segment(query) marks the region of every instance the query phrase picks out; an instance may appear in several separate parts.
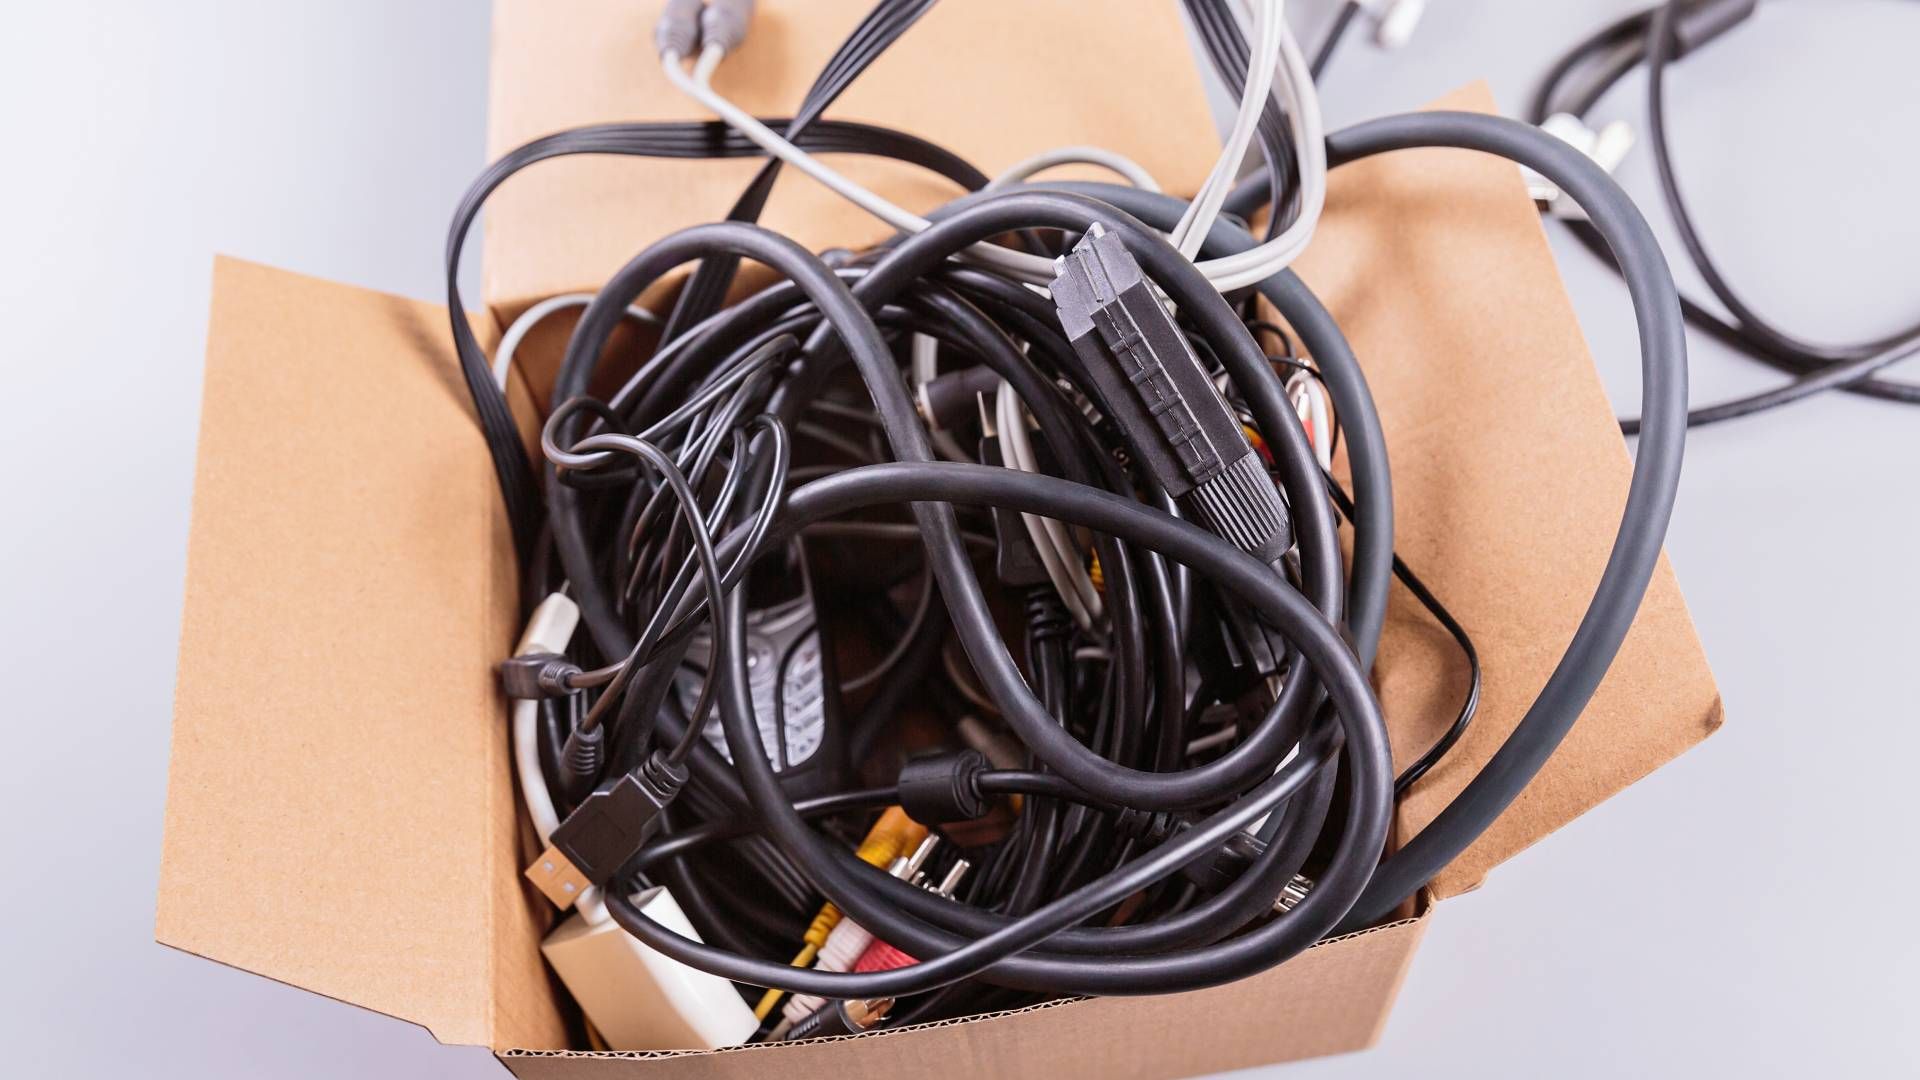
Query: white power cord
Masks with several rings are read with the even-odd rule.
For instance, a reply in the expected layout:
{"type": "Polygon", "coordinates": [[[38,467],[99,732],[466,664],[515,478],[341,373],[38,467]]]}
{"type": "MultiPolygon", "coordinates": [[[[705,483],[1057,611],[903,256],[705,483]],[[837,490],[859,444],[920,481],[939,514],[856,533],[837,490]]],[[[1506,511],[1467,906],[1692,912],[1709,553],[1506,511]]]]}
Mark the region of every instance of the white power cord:
{"type": "MultiPolygon", "coordinates": [[[[551,844],[551,835],[561,822],[539,760],[539,700],[521,699],[512,702],[511,731],[515,768],[524,801],[539,844],[543,848],[551,844]]],[[[579,607],[566,595],[554,592],[535,608],[514,654],[563,653],[579,622],[579,607]]],[[[581,892],[574,907],[589,925],[600,925],[610,918],[598,889],[590,886],[581,892]]]]}
{"type": "Polygon", "coordinates": [[[1075,145],[1055,148],[1035,154],[1012,165],[991,180],[983,190],[997,191],[1059,166],[1071,164],[1091,164],[1118,175],[1134,187],[1154,192],[1162,190],[1149,171],[1138,163],[1118,152],[1090,145],[1075,145]]]}
{"type": "MultiPolygon", "coordinates": [[[[1103,614],[1102,600],[1083,561],[1083,555],[1068,526],[1058,520],[1022,513],[1021,518],[1047,574],[1070,614],[1083,629],[1092,629],[1103,614]]],[[[1003,379],[995,395],[996,423],[1003,460],[1007,467],[1030,473],[1040,472],[1027,427],[1024,409],[1014,389],[1003,379]]]]}
{"type": "MultiPolygon", "coordinates": [[[[1171,234],[1172,243],[1189,259],[1196,257],[1237,175],[1271,95],[1275,71],[1271,63],[1250,62],[1235,120],[1214,166],[1171,234]]],[[[1251,61],[1277,56],[1284,27],[1284,2],[1262,3],[1255,12],[1254,42],[1249,53],[1251,61]]]]}
{"type": "Polygon", "coordinates": [[[1290,123],[1298,158],[1300,185],[1300,214],[1282,233],[1261,245],[1238,254],[1197,264],[1223,292],[1253,285],[1289,266],[1307,247],[1324,208],[1326,185],[1325,133],[1318,99],[1308,62],[1290,31],[1282,33],[1279,52],[1280,76],[1278,86],[1290,123]]]}
{"type": "MultiPolygon", "coordinates": [[[[592,293],[574,293],[554,296],[532,306],[513,322],[501,339],[493,361],[493,375],[496,382],[503,390],[515,356],[523,340],[535,325],[556,312],[575,307],[585,308],[595,299],[592,293]]],[[[661,321],[655,313],[643,307],[635,305],[626,309],[627,315],[643,323],[658,325],[661,321]]]]}
{"type": "Polygon", "coordinates": [[[1326,471],[1332,468],[1331,406],[1324,387],[1316,377],[1305,371],[1296,373],[1289,381],[1286,388],[1297,414],[1310,436],[1310,442],[1321,470],[1326,471]]]}

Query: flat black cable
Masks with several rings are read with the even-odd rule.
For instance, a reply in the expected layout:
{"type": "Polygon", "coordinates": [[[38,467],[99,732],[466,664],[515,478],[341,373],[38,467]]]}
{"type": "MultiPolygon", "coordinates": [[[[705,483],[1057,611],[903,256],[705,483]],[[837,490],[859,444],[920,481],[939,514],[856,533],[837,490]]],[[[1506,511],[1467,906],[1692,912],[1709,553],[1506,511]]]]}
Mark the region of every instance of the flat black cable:
{"type": "MultiPolygon", "coordinates": [[[[1266,195],[1268,215],[1264,238],[1272,239],[1297,215],[1300,186],[1293,134],[1275,96],[1271,93],[1257,122],[1256,132],[1267,175],[1278,177],[1279,183],[1269,188],[1266,195]]],[[[1213,67],[1230,97],[1238,99],[1243,91],[1246,75],[1251,65],[1251,51],[1236,15],[1224,0],[1185,0],[1185,7],[1213,67]]],[[[1242,217],[1252,214],[1249,207],[1242,217]]]]}
{"type": "MultiPolygon", "coordinates": [[[[486,199],[497,186],[519,170],[540,161],[575,154],[603,154],[683,158],[762,156],[765,152],[718,121],[699,123],[604,124],[569,130],[536,139],[502,156],[483,171],[462,197],[450,226],[445,260],[450,323],[457,356],[493,460],[520,559],[526,563],[542,512],[534,475],[501,390],[470,326],[458,287],[458,269],[467,234],[486,199]]],[[[803,132],[798,144],[811,152],[875,153],[910,161],[944,175],[969,191],[985,184],[985,177],[959,158],[927,141],[872,125],[822,121],[803,132]]],[[[772,118],[768,124],[782,127],[786,121],[772,118]]]]}
{"type": "MultiPolygon", "coordinates": [[[[1838,346],[1809,343],[1777,329],[1738,296],[1711,258],[1679,188],[1666,131],[1664,73],[1675,52],[1674,33],[1655,26],[1674,26],[1673,19],[1695,17],[1687,7],[1658,6],[1617,21],[1574,47],[1549,72],[1536,93],[1529,117],[1538,124],[1556,111],[1584,117],[1625,74],[1644,63],[1649,68],[1648,113],[1655,167],[1671,217],[1701,276],[1733,317],[1731,321],[1683,295],[1682,303],[1688,321],[1711,336],[1755,358],[1800,376],[1790,383],[1696,410],[1689,421],[1697,425],[1748,415],[1795,401],[1827,389],[1842,389],[1891,400],[1920,401],[1920,384],[1873,378],[1873,373],[1912,354],[1910,347],[1920,345],[1920,324],[1869,342],[1838,346]],[[1597,67],[1597,71],[1571,96],[1563,91],[1569,78],[1597,67]]],[[[1612,266],[1603,241],[1587,223],[1569,220],[1563,223],[1588,248],[1612,266]]],[[[1690,43],[1696,48],[1727,28],[1730,23],[1690,43]]],[[[1628,434],[1638,433],[1638,419],[1626,419],[1621,424],[1628,434]]]]}
{"type": "MultiPolygon", "coordinates": [[[[787,141],[794,142],[871,63],[932,7],[933,0],[882,0],[869,11],[828,62],[794,114],[780,130],[787,141]]],[[[738,259],[723,257],[703,261],[693,272],[677,298],[661,334],[662,341],[670,341],[720,308],[737,273],[738,259]]],[[[726,221],[758,222],[783,164],[778,158],[770,158],[726,215],[726,221]]]]}
{"type": "Polygon", "coordinates": [[[1362,5],[1356,0],[1343,0],[1335,14],[1327,32],[1311,59],[1309,67],[1310,75],[1316,83],[1320,81],[1334,54],[1361,12],[1362,5]]]}

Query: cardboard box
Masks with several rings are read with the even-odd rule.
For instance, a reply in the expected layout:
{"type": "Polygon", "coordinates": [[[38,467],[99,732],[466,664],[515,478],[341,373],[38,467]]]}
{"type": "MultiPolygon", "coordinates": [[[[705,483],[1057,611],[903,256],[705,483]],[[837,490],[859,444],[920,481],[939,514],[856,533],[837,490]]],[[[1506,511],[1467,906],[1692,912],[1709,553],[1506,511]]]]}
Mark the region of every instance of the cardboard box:
{"type": "MultiPolygon", "coordinates": [[[[216,263],[157,921],[160,942],[426,1026],[441,1042],[490,1046],[516,1076],[548,1078],[905,1075],[1179,1076],[1359,1049],[1376,1038],[1435,904],[1473,887],[1495,866],[1705,737],[1721,723],[1720,701],[1671,572],[1663,563],[1617,662],[1572,734],[1527,793],[1398,922],[1320,944],[1285,965],[1234,985],[1167,997],[1078,1001],[840,1040],[687,1054],[585,1054],[567,1047],[561,996],[538,953],[551,913],[521,882],[522,839],[502,702],[490,671],[516,634],[513,553],[492,471],[452,356],[444,309],[224,258],[216,263]]],[[[1482,711],[1465,740],[1400,806],[1400,832],[1416,833],[1491,756],[1546,679],[1597,581],[1627,487],[1628,459],[1515,168],[1461,151],[1418,151],[1367,161],[1336,173],[1325,224],[1301,269],[1352,338],[1380,405],[1393,467],[1399,550],[1472,631],[1486,667],[1482,711]]],[[[1084,4],[940,4],[832,113],[896,125],[948,144],[990,172],[1047,145],[1092,141],[1133,154],[1176,192],[1195,187],[1217,144],[1170,3],[1128,0],[1121,16],[1080,24],[1084,4]],[[1043,46],[1003,31],[1015,16],[1048,32],[1043,46]]],[[[596,284],[646,242],[678,226],[721,215],[752,165],[588,159],[542,165],[507,184],[488,213],[487,310],[473,320],[485,346],[533,299],[596,284]]],[[[495,22],[494,149],[576,122],[692,116],[652,67],[646,14],[622,0],[499,0],[495,22]]],[[[1443,632],[1397,589],[1375,676],[1403,764],[1448,724],[1465,677],[1443,632]]],[[[865,2],[764,2],[750,46],[723,69],[721,84],[762,114],[786,111],[865,2]]],[[[767,221],[814,245],[876,240],[880,227],[787,177],[767,221]]],[[[509,394],[520,416],[532,416],[554,362],[536,343],[509,394]]],[[[949,194],[880,168],[862,176],[912,206],[949,194]]],[[[1467,90],[1450,104],[1491,108],[1484,91],[1467,90]]]]}

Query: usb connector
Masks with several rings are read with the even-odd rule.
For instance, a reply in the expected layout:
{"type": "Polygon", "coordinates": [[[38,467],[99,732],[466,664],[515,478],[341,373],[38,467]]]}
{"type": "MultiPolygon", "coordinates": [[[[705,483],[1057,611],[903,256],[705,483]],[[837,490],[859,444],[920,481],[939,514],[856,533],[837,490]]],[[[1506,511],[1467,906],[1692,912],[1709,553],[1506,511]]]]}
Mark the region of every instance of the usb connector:
{"type": "Polygon", "coordinates": [[[605,885],[659,828],[661,811],[671,802],[689,777],[685,768],[669,761],[664,753],[656,752],[645,764],[597,789],[554,829],[549,846],[524,874],[555,905],[563,909],[572,906],[586,887],[605,885]]]}
{"type": "Polygon", "coordinates": [[[525,876],[554,906],[565,909],[573,905],[583,891],[591,886],[591,882],[556,845],[550,844],[525,872],[525,876]]]}

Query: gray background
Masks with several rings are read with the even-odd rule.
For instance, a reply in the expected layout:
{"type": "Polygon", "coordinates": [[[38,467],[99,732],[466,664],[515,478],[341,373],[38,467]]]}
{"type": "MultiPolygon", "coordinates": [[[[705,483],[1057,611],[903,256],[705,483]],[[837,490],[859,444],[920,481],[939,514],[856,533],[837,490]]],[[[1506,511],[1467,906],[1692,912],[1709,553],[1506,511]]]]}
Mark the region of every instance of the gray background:
{"type": "MultiPolygon", "coordinates": [[[[0,536],[0,652],[11,672],[9,780],[0,787],[0,854],[12,869],[0,899],[0,1034],[22,1075],[499,1076],[483,1050],[439,1048],[423,1030],[154,946],[151,929],[211,255],[217,250],[383,290],[440,300],[440,253],[450,207],[482,162],[488,19],[480,2],[182,3],[12,4],[0,43],[0,129],[10,141],[0,179],[0,308],[4,313],[1,445],[11,486],[0,536]]],[[[1920,746],[1911,684],[1920,571],[1911,556],[1920,411],[1831,395],[1770,416],[1703,431],[1693,441],[1669,548],[1727,700],[1728,726],[1702,747],[1495,874],[1486,889],[1443,907],[1376,1051],[1294,1068],[1290,1076],[1681,1073],[1907,1073],[1920,1066],[1913,975],[1920,947],[1896,922],[1912,891],[1910,762],[1920,746]]],[[[1919,157],[1912,61],[1920,10],[1886,0],[1767,3],[1758,20],[1673,75],[1676,154],[1712,246],[1761,308],[1813,338],[1854,339],[1912,318],[1919,157]]],[[[1391,55],[1350,40],[1324,89],[1331,124],[1410,107],[1480,76],[1514,109],[1553,55],[1633,2],[1436,2],[1409,50],[1391,55]]],[[[1615,402],[1633,411],[1637,368],[1628,308],[1613,277],[1557,234],[1563,272],[1615,402]]],[[[1779,378],[1695,338],[1695,401],[1711,401],[1779,378]]],[[[1622,172],[1663,230],[1644,149],[1622,172]]],[[[1638,77],[1605,104],[1603,115],[1643,115],[1638,77]]],[[[1330,6],[1301,2],[1294,15],[1313,42],[1330,6]]]]}

